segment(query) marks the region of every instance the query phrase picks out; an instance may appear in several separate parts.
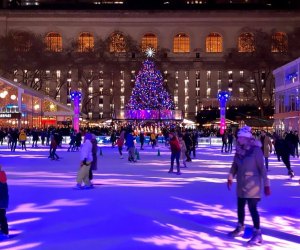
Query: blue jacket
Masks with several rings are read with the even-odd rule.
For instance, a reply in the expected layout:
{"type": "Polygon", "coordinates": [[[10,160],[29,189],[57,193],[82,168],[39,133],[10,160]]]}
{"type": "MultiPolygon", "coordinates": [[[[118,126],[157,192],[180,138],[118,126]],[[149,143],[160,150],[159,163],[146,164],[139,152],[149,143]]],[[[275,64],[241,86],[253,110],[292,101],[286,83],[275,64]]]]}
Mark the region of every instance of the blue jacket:
{"type": "Polygon", "coordinates": [[[134,143],[135,137],[131,134],[133,133],[128,133],[126,137],[126,146],[129,148],[134,147],[134,143]]]}

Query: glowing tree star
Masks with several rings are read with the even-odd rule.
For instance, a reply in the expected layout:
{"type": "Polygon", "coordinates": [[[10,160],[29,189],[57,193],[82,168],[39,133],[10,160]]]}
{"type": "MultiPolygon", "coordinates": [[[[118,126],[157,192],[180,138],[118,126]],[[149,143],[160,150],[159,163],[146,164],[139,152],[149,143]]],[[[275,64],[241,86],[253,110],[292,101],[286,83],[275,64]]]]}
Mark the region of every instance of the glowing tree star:
{"type": "Polygon", "coordinates": [[[143,62],[143,68],[139,72],[136,77],[135,85],[132,91],[132,94],[128,103],[125,109],[132,110],[174,110],[174,104],[172,100],[170,95],[164,87],[163,84],[163,79],[162,75],[159,71],[155,69],[155,63],[151,60],[148,59],[143,62]]]}

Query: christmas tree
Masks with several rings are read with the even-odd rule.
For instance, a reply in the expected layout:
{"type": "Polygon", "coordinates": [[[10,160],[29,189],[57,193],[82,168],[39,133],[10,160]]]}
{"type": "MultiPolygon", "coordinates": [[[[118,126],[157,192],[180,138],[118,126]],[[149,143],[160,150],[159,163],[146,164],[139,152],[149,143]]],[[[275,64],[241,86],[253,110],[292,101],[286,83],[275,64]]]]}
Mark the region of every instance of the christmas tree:
{"type": "Polygon", "coordinates": [[[132,91],[132,94],[128,103],[126,107],[127,110],[174,110],[174,104],[172,100],[170,95],[164,87],[163,84],[163,79],[162,75],[159,70],[155,70],[155,65],[153,61],[148,59],[143,62],[143,66],[136,77],[135,85],[132,91]]]}

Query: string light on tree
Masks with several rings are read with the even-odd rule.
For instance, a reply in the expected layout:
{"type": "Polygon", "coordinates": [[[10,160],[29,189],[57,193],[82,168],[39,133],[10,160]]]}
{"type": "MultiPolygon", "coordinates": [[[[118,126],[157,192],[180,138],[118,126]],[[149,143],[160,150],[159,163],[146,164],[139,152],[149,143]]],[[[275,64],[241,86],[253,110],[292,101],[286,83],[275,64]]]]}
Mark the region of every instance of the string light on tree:
{"type": "Polygon", "coordinates": [[[125,109],[132,110],[174,110],[175,106],[172,100],[170,95],[164,87],[163,84],[163,79],[162,75],[160,71],[155,69],[155,63],[151,60],[148,59],[143,62],[142,68],[136,76],[135,85],[132,91],[132,94],[128,103],[125,109]]]}

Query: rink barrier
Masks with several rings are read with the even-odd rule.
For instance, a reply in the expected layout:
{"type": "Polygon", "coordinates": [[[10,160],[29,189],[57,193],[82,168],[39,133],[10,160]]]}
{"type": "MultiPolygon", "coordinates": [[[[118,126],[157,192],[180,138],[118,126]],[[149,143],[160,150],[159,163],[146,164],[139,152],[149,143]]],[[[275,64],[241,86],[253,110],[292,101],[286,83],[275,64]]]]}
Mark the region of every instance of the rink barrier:
{"type": "MultiPolygon", "coordinates": [[[[198,140],[198,145],[206,145],[217,146],[222,145],[222,138],[220,137],[199,137],[198,140]]],[[[96,137],[99,144],[110,144],[110,136],[98,136],[96,137]]],[[[158,143],[165,143],[165,138],[162,136],[157,137],[158,143]]],[[[145,139],[144,144],[146,144],[147,145],[150,141],[150,136],[145,136],[145,139]]],[[[138,135],[136,138],[136,142],[140,144],[140,140],[138,135]]]]}
{"type": "MultiPolygon", "coordinates": [[[[208,145],[215,146],[222,145],[222,138],[220,137],[199,137],[198,140],[198,145],[208,145]]],[[[98,144],[111,144],[110,137],[111,136],[96,136],[96,137],[98,144]]],[[[63,144],[69,144],[70,141],[70,137],[68,136],[63,136],[63,144]]],[[[159,136],[157,139],[158,141],[156,142],[161,143],[165,143],[165,139],[163,136],[159,136]]],[[[27,136],[27,139],[26,144],[32,144],[32,138],[31,136],[27,136]]],[[[145,139],[144,144],[147,145],[150,141],[150,136],[145,136],[145,139]]],[[[140,144],[140,140],[138,135],[136,138],[136,142],[140,144]]],[[[7,136],[4,140],[4,141],[7,145],[7,136]]],[[[41,139],[39,138],[38,144],[41,144],[41,139]]],[[[83,139],[82,137],[82,143],[83,141],[84,137],[83,139]]],[[[46,144],[46,139],[45,142],[46,144]]]]}

